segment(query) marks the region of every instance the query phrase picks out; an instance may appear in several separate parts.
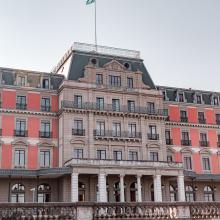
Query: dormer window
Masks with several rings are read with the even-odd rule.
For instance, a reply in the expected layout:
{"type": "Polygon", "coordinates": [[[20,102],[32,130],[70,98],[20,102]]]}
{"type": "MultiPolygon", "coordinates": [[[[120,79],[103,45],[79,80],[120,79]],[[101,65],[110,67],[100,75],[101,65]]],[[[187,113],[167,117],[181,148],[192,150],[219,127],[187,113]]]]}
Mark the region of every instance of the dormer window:
{"type": "Polygon", "coordinates": [[[184,102],[184,97],[183,93],[179,93],[179,102],[184,102]]]}
{"type": "Polygon", "coordinates": [[[42,81],[42,88],[47,89],[49,89],[49,79],[48,78],[44,78],[42,81]]]}
{"type": "Polygon", "coordinates": [[[133,78],[129,77],[127,79],[127,84],[128,88],[133,88],[133,78]]]}
{"type": "Polygon", "coordinates": [[[218,97],[214,96],[216,97],[213,97],[213,101],[214,105],[219,105],[219,102],[218,97]]]}
{"type": "Polygon", "coordinates": [[[163,100],[166,101],[166,91],[163,91],[163,100]]]}
{"type": "Polygon", "coordinates": [[[202,104],[202,102],[201,95],[196,95],[196,100],[197,104],[202,104]]]}
{"type": "Polygon", "coordinates": [[[25,86],[25,77],[23,76],[18,76],[17,79],[17,85],[20,86],[25,86]]]}

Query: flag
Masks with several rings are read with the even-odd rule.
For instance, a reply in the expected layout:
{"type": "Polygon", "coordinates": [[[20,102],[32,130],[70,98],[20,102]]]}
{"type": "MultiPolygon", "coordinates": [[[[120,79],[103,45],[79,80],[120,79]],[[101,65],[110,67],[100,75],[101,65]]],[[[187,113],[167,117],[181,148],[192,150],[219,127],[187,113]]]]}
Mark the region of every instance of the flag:
{"type": "Polygon", "coordinates": [[[91,4],[95,2],[95,0],[86,0],[86,5],[87,5],[91,4]]]}

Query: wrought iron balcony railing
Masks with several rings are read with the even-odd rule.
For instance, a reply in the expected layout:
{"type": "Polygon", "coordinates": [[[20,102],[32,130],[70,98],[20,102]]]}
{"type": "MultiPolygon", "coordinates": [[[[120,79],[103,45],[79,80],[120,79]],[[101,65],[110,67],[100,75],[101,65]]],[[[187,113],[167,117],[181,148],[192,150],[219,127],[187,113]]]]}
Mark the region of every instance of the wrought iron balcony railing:
{"type": "Polygon", "coordinates": [[[202,124],[206,124],[206,119],[204,118],[198,118],[199,123],[202,124]]]}
{"type": "Polygon", "coordinates": [[[50,112],[51,110],[51,106],[49,106],[41,105],[41,111],[46,112],[50,112]]]}
{"type": "Polygon", "coordinates": [[[16,109],[22,110],[26,110],[27,108],[27,104],[20,103],[16,103],[16,109]]]}
{"type": "Polygon", "coordinates": [[[85,136],[85,129],[72,129],[72,135],[81,136],[85,136]]]}
{"type": "Polygon", "coordinates": [[[69,108],[80,109],[102,111],[114,112],[133,113],[146,114],[150,115],[163,116],[167,117],[167,111],[164,109],[155,109],[153,110],[146,107],[141,107],[137,106],[133,107],[134,106],[123,105],[117,106],[110,104],[104,104],[104,105],[97,103],[92,103],[88,102],[82,103],[76,103],[71,101],[63,100],[61,104],[61,107],[64,108],[69,108]]]}
{"type": "Polygon", "coordinates": [[[52,138],[52,132],[39,131],[39,137],[42,138],[52,138]]]}
{"type": "Polygon", "coordinates": [[[28,131],[26,130],[14,130],[14,136],[19,137],[27,137],[28,135],[28,131]]]}
{"type": "Polygon", "coordinates": [[[182,122],[186,122],[184,123],[188,122],[188,117],[181,117],[180,120],[182,122]]]}
{"type": "Polygon", "coordinates": [[[181,144],[184,146],[191,146],[191,140],[181,140],[181,144]]]}
{"type": "Polygon", "coordinates": [[[200,146],[203,147],[209,147],[209,141],[200,141],[200,146]]]}
{"type": "Polygon", "coordinates": [[[216,124],[219,125],[220,125],[220,120],[216,120],[216,124]]]}
{"type": "Polygon", "coordinates": [[[173,139],[166,139],[166,144],[169,145],[173,145],[173,139]]]}
{"type": "Polygon", "coordinates": [[[147,135],[149,140],[159,140],[159,134],[154,134],[148,133],[147,135]]]}
{"type": "Polygon", "coordinates": [[[111,138],[133,138],[131,139],[141,138],[141,132],[131,132],[133,133],[127,132],[117,131],[117,132],[110,130],[96,130],[95,128],[94,132],[94,136],[98,138],[102,138],[106,137],[111,138]]]}

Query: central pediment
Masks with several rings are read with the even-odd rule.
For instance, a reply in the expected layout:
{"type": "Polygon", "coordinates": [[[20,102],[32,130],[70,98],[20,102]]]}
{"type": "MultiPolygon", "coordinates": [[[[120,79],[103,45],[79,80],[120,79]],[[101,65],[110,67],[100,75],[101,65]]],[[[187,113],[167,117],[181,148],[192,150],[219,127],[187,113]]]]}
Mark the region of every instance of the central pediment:
{"type": "Polygon", "coordinates": [[[125,70],[124,69],[124,65],[123,65],[117,61],[115,60],[113,60],[109,62],[104,65],[103,67],[108,70],[121,71],[125,70]]]}

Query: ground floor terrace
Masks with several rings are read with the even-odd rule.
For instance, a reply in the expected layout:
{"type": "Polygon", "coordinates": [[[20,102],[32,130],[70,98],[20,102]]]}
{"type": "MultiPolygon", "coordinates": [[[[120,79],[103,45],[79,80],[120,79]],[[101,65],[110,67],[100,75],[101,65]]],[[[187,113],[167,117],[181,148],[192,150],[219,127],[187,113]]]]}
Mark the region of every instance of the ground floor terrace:
{"type": "Polygon", "coordinates": [[[213,201],[220,201],[220,179],[218,175],[197,175],[191,172],[185,172],[182,168],[182,164],[172,163],[141,161],[123,161],[76,159],[72,159],[66,163],[66,167],[49,169],[35,170],[22,170],[18,169],[10,170],[6,170],[0,169],[0,202],[22,203],[29,202],[103,202],[109,202],[113,203],[118,202],[124,203],[137,202],[156,202],[213,201]]]}

